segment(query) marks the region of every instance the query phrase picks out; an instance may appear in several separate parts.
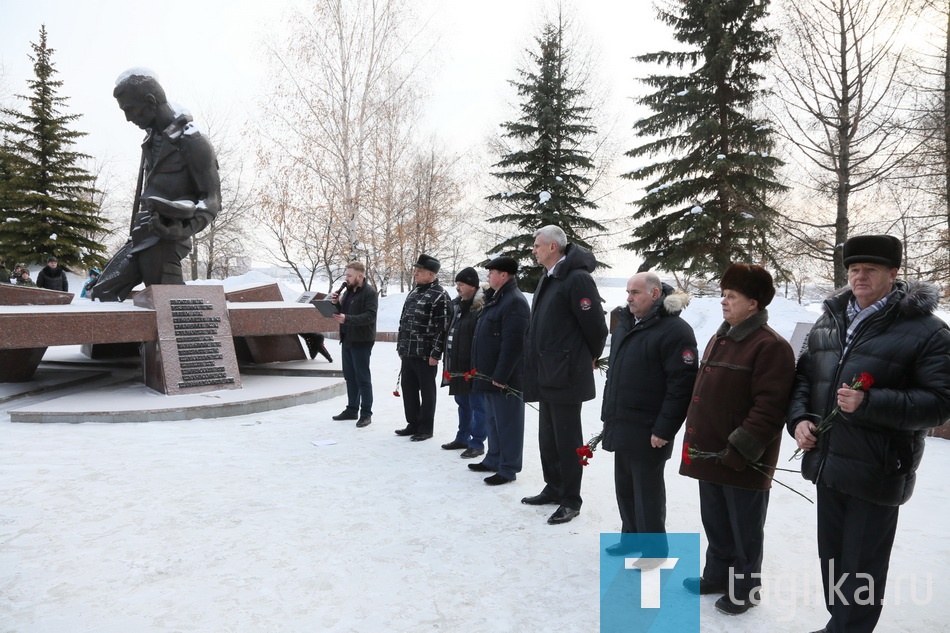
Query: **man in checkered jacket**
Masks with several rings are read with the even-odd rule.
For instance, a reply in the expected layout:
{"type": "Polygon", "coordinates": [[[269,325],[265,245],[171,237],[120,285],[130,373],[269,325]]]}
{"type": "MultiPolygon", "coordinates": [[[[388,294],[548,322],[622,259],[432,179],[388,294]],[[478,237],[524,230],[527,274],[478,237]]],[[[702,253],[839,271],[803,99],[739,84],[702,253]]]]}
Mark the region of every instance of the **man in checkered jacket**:
{"type": "Polygon", "coordinates": [[[397,352],[401,360],[401,381],[407,426],[394,432],[400,436],[411,436],[411,441],[423,441],[432,438],[437,393],[436,380],[439,362],[445,349],[446,337],[452,314],[451,300],[448,294],[437,281],[440,264],[439,260],[422,253],[414,265],[414,279],[416,286],[407,297],[401,314],[398,331],[397,352]]]}

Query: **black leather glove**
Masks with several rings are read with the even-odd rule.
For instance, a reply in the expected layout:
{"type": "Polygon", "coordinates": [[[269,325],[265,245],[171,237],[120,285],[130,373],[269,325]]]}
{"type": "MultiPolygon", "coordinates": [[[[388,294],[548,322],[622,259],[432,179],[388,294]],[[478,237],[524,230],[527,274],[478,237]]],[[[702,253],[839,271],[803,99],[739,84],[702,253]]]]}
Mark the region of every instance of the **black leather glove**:
{"type": "Polygon", "coordinates": [[[729,445],[721,458],[722,464],[738,472],[745,470],[747,463],[744,457],[731,445],[729,445]]]}

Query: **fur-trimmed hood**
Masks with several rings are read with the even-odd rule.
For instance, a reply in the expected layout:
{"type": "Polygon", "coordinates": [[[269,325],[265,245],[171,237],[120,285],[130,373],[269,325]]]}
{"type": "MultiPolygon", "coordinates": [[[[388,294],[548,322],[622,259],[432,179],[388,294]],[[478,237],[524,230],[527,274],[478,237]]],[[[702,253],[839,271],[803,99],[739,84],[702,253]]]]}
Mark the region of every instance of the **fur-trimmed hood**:
{"type": "Polygon", "coordinates": [[[664,297],[661,303],[661,309],[664,314],[668,316],[677,316],[687,307],[690,301],[690,296],[681,290],[673,288],[664,282],[661,287],[664,297]]]}
{"type": "MultiPolygon", "coordinates": [[[[662,300],[657,302],[650,311],[644,320],[656,313],[660,316],[678,316],[689,304],[691,297],[682,290],[676,289],[665,283],[661,283],[662,300]]],[[[615,308],[614,312],[620,314],[629,310],[629,304],[624,304],[615,308]]]]}
{"type": "MultiPolygon", "coordinates": [[[[898,293],[888,301],[897,303],[902,314],[911,318],[926,316],[934,313],[938,307],[940,294],[939,288],[935,284],[925,281],[906,281],[898,279],[894,284],[893,289],[898,293]]],[[[822,309],[827,313],[833,312],[832,307],[842,311],[851,299],[853,294],[849,286],[835,291],[825,302],[822,309]]]]}
{"type": "Polygon", "coordinates": [[[469,309],[472,312],[480,312],[484,306],[486,301],[485,294],[485,290],[489,288],[488,284],[483,283],[477,290],[472,300],[472,303],[469,309]]]}

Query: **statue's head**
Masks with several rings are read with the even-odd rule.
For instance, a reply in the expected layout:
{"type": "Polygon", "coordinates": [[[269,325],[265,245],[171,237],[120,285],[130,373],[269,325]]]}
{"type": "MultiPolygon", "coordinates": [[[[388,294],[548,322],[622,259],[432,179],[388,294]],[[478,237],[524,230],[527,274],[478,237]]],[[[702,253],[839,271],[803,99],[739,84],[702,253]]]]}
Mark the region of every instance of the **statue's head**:
{"type": "Polygon", "coordinates": [[[154,128],[161,108],[168,103],[163,89],[154,74],[127,72],[122,74],[117,81],[113,94],[125,114],[126,119],[142,129],[154,128]]]}

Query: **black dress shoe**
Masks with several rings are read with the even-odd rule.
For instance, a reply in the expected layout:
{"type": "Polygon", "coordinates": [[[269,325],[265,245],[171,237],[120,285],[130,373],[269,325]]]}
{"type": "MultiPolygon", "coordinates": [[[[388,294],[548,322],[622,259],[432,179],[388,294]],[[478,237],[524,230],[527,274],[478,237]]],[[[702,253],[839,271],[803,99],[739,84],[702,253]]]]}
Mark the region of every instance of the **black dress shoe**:
{"type": "Polygon", "coordinates": [[[728,592],[727,584],[723,582],[718,582],[699,577],[689,577],[682,582],[687,591],[693,594],[703,595],[718,594],[724,594],[728,592]]]}
{"type": "Polygon", "coordinates": [[[416,434],[416,431],[408,426],[406,428],[400,429],[395,430],[394,433],[399,436],[410,436],[416,434]]]}
{"type": "Polygon", "coordinates": [[[568,522],[580,514],[579,510],[562,505],[548,518],[547,523],[550,524],[559,524],[568,522]]]}
{"type": "Polygon", "coordinates": [[[450,450],[467,449],[467,444],[456,440],[452,440],[454,441],[441,445],[441,449],[450,450]]]}
{"type": "Polygon", "coordinates": [[[632,544],[629,544],[622,542],[606,547],[604,551],[611,556],[623,556],[635,553],[641,553],[641,549],[632,544]]]}
{"type": "Polygon", "coordinates": [[[521,503],[531,505],[560,504],[560,500],[550,496],[543,492],[537,495],[529,497],[525,497],[521,499],[521,503]]]}
{"type": "Polygon", "coordinates": [[[734,598],[728,595],[722,595],[716,602],[714,606],[721,612],[730,615],[741,615],[748,611],[754,604],[751,599],[746,599],[734,598]]]}
{"type": "Polygon", "coordinates": [[[473,471],[480,472],[491,472],[495,470],[485,465],[481,462],[477,463],[472,463],[468,464],[468,468],[473,471]]]}
{"type": "Polygon", "coordinates": [[[468,448],[460,454],[460,458],[467,459],[475,458],[484,454],[484,450],[471,448],[468,448]]]}
{"type": "Polygon", "coordinates": [[[357,420],[359,417],[357,413],[347,409],[337,415],[332,416],[332,420],[357,420]]]}
{"type": "Polygon", "coordinates": [[[361,428],[365,427],[371,424],[372,420],[371,416],[361,416],[356,423],[356,427],[361,428]]]}
{"type": "Polygon", "coordinates": [[[412,435],[410,439],[414,442],[424,441],[432,438],[433,434],[417,433],[412,435]]]}
{"type": "Polygon", "coordinates": [[[485,483],[491,486],[495,486],[505,484],[514,481],[497,473],[483,479],[485,483]]]}

